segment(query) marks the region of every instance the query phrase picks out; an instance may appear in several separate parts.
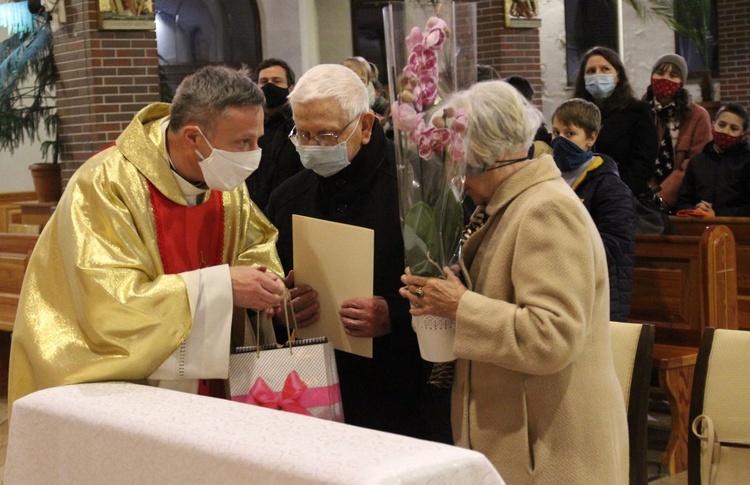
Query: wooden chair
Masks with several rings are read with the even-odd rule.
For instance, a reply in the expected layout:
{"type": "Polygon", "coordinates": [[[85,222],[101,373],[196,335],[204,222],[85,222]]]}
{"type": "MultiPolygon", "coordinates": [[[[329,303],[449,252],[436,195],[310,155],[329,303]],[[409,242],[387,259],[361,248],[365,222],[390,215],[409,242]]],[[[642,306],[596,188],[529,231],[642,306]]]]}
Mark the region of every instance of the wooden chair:
{"type": "Polygon", "coordinates": [[[634,266],[632,302],[630,321],[655,324],[655,338],[652,382],[658,382],[669,402],[671,414],[671,426],[669,440],[661,461],[671,475],[687,470],[687,433],[689,426],[689,402],[694,368],[703,329],[707,327],[738,329],[737,302],[737,264],[734,236],[727,226],[720,225],[704,226],[700,235],[637,235],[634,266]]]}
{"type": "Polygon", "coordinates": [[[649,385],[651,372],[654,340],[654,326],[649,324],[610,322],[610,332],[616,373],[623,391],[627,414],[630,449],[630,485],[644,485],[648,483],[647,464],[647,424],[649,385]]]}
{"type": "Polygon", "coordinates": [[[750,378],[750,332],[734,330],[707,328],[703,335],[695,368],[690,409],[691,430],[688,437],[688,485],[714,485],[748,483],[750,479],[750,378]]]}

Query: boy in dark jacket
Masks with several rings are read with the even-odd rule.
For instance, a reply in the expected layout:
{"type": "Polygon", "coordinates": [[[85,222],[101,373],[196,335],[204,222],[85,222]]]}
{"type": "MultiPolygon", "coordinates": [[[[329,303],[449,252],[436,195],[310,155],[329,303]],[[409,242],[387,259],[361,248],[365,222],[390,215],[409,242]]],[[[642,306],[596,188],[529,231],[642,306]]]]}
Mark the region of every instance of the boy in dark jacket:
{"type": "Polygon", "coordinates": [[[705,212],[707,216],[720,216],[743,217],[750,216],[750,146],[748,142],[750,123],[750,116],[742,104],[730,103],[719,109],[712,131],[713,140],[706,144],[702,152],[690,159],[680,191],[677,208],[681,210],[688,209],[696,209],[705,212]]]}
{"type": "Polygon", "coordinates": [[[564,178],[580,198],[596,225],[603,242],[607,258],[610,286],[610,319],[614,321],[627,321],[630,309],[637,217],[631,191],[620,178],[616,163],[610,157],[592,152],[601,124],[601,115],[597,105],[576,97],[561,104],[554,113],[552,119],[552,139],[553,157],[564,178]]]}

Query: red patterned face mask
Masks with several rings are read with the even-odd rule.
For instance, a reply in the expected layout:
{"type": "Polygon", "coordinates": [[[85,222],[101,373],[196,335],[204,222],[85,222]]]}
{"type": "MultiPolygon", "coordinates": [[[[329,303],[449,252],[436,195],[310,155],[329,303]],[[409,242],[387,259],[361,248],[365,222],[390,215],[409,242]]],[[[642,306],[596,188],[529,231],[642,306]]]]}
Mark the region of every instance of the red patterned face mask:
{"type": "Polygon", "coordinates": [[[718,132],[716,130],[712,130],[713,140],[716,146],[717,146],[723,151],[730,149],[736,145],[742,140],[743,136],[733,136],[718,132]]]}
{"type": "Polygon", "coordinates": [[[682,82],[675,82],[669,79],[663,78],[651,79],[651,86],[652,92],[657,99],[670,99],[682,88],[683,84],[682,82]]]}

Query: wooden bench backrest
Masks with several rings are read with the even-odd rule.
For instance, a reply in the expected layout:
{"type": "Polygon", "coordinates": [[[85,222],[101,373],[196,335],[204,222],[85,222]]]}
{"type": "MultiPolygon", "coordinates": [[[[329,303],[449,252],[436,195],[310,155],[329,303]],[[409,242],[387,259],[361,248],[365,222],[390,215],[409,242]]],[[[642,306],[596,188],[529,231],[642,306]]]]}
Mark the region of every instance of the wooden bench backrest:
{"type": "Polygon", "coordinates": [[[737,271],[738,311],[738,317],[739,329],[750,330],[750,217],[716,217],[712,218],[682,217],[670,217],[677,233],[683,235],[700,235],[708,225],[725,225],[732,231],[735,241],[736,249],[737,271]]]}
{"type": "Polygon", "coordinates": [[[700,235],[688,236],[682,235],[670,236],[638,235],[636,239],[636,249],[630,321],[652,323],[656,325],[656,343],[698,347],[703,330],[707,327],[738,329],[737,300],[737,268],[734,236],[726,226],[709,226],[700,235]]]}

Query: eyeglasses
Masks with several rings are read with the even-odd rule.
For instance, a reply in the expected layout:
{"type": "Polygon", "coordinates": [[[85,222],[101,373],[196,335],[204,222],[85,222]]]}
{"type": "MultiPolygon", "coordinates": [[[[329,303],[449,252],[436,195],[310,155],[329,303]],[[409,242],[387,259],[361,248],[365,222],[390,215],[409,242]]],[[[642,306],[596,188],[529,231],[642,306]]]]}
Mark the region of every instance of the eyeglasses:
{"type": "Polygon", "coordinates": [[[302,132],[297,132],[296,125],[291,131],[288,136],[290,140],[295,146],[302,145],[309,145],[312,139],[318,146],[334,146],[338,144],[338,140],[352,123],[357,120],[362,114],[356,116],[346,124],[342,130],[337,133],[332,132],[328,133],[321,133],[311,137],[309,134],[302,132]]]}

